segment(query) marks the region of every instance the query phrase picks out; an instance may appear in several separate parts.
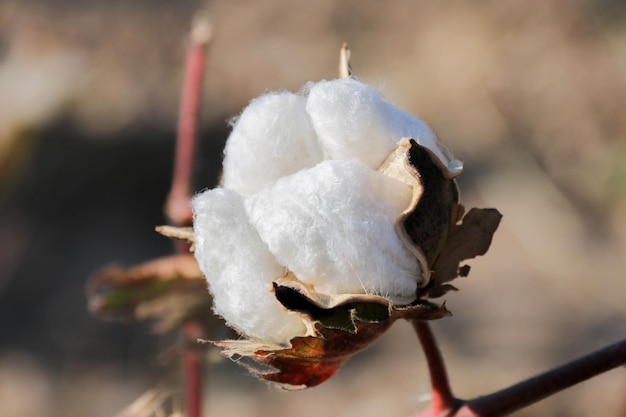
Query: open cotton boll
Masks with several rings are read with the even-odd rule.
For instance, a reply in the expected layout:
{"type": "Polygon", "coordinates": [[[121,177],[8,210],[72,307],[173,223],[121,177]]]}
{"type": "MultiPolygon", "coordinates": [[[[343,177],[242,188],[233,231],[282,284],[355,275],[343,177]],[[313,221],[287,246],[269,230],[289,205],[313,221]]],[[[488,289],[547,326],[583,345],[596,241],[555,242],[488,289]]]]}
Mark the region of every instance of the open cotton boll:
{"type": "Polygon", "coordinates": [[[209,289],[213,296],[215,314],[219,315],[249,336],[277,343],[287,343],[293,336],[305,334],[306,328],[302,319],[293,313],[288,313],[276,299],[272,289],[272,281],[285,274],[285,269],[279,264],[247,220],[241,196],[233,191],[220,188],[206,191],[196,196],[192,202],[194,214],[195,256],[201,269],[208,281],[209,289]]]}
{"type": "Polygon", "coordinates": [[[247,106],[235,124],[226,144],[223,166],[222,186],[246,194],[253,192],[262,186],[270,183],[281,177],[315,165],[322,160],[322,153],[309,117],[306,111],[306,99],[302,96],[286,92],[267,94],[254,100],[247,106]]]}
{"type": "Polygon", "coordinates": [[[250,221],[276,258],[303,282],[313,285],[318,291],[331,294],[362,293],[381,295],[397,303],[406,303],[414,300],[418,284],[423,280],[417,259],[404,245],[396,233],[394,226],[397,217],[410,203],[411,187],[370,169],[358,161],[344,161],[334,160],[323,162],[314,167],[281,179],[271,186],[263,189],[245,199],[244,205],[250,221]]]}

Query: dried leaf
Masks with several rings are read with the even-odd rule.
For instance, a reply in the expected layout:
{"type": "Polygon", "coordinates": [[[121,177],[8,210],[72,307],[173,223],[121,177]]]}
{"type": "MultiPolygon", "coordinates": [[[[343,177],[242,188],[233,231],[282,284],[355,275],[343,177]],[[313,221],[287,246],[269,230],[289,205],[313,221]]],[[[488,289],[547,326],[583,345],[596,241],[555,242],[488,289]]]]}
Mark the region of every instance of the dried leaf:
{"type": "Polygon", "coordinates": [[[369,346],[376,340],[399,318],[423,320],[437,319],[450,315],[445,308],[419,299],[413,305],[397,307],[383,297],[359,294],[353,295],[329,295],[317,293],[310,287],[297,281],[291,280],[289,275],[274,284],[277,299],[289,310],[298,312],[308,317],[312,325],[314,335],[293,338],[287,348],[251,340],[231,340],[211,343],[223,349],[223,354],[229,357],[240,357],[237,363],[245,367],[257,377],[272,382],[285,389],[301,389],[318,385],[329,378],[353,355],[369,346]],[[249,358],[251,362],[242,361],[241,358],[249,358]]]}
{"type": "Polygon", "coordinates": [[[459,196],[458,189],[454,178],[459,175],[460,170],[453,173],[439,159],[431,150],[418,144],[414,139],[405,138],[400,141],[398,146],[386,159],[379,168],[379,172],[403,182],[411,186],[413,190],[412,200],[409,206],[402,214],[397,221],[396,228],[398,234],[405,244],[416,256],[420,262],[426,283],[430,280],[431,267],[444,246],[451,225],[456,222],[459,209],[457,204],[459,196]]]}
{"type": "Polygon", "coordinates": [[[140,265],[128,268],[110,267],[98,273],[88,281],[87,294],[90,311],[99,317],[129,321],[154,321],[153,330],[158,333],[167,332],[186,320],[192,318],[208,325],[212,319],[211,308],[211,299],[206,289],[206,283],[194,257],[186,254],[156,259],[140,265]]]}
{"type": "Polygon", "coordinates": [[[192,245],[192,249],[190,249],[193,253],[193,245],[195,241],[194,231],[192,227],[181,227],[162,225],[155,228],[156,231],[164,236],[171,238],[185,241],[192,245]]]}
{"type": "Polygon", "coordinates": [[[341,329],[352,333],[356,332],[356,322],[377,323],[400,318],[427,320],[438,319],[449,315],[445,307],[436,305],[424,300],[416,300],[408,306],[397,306],[387,299],[381,296],[366,294],[326,294],[315,291],[312,286],[302,283],[290,273],[274,282],[274,291],[277,299],[288,310],[302,313],[314,323],[319,323],[327,328],[341,329]]]}
{"type": "Polygon", "coordinates": [[[426,289],[428,297],[439,297],[449,290],[450,286],[444,284],[459,276],[466,276],[469,272],[469,266],[459,267],[462,261],[484,254],[488,251],[493,236],[498,226],[502,216],[496,209],[482,209],[472,208],[464,217],[461,224],[454,226],[441,253],[433,266],[435,272],[432,286],[426,289]]]}
{"type": "Polygon", "coordinates": [[[144,393],[120,413],[115,416],[118,417],[147,417],[153,415],[156,409],[159,409],[165,400],[167,395],[158,390],[152,389],[144,393]]]}
{"type": "Polygon", "coordinates": [[[464,207],[458,203],[459,195],[455,177],[461,173],[460,169],[449,170],[431,150],[418,144],[412,139],[404,138],[379,168],[380,172],[412,186],[413,194],[411,203],[398,220],[396,229],[400,237],[418,258],[428,285],[418,294],[422,297],[438,297],[455,288],[445,283],[459,276],[468,276],[469,266],[460,267],[460,262],[486,253],[502,216],[496,209],[472,209],[464,218],[464,207]],[[456,224],[462,220],[461,225],[456,224]]]}
{"type": "Polygon", "coordinates": [[[174,399],[173,391],[169,390],[158,389],[154,388],[147,391],[130,404],[129,406],[115,416],[118,417],[148,417],[165,416],[172,417],[180,415],[177,405],[174,399]]]}
{"type": "Polygon", "coordinates": [[[224,349],[223,353],[228,357],[241,356],[251,358],[254,362],[250,364],[240,361],[236,362],[248,369],[251,373],[260,378],[274,383],[282,388],[291,390],[307,388],[318,385],[332,376],[350,356],[367,347],[388,329],[393,321],[388,321],[381,323],[364,323],[358,322],[356,332],[349,332],[337,329],[329,329],[319,324],[316,327],[317,336],[294,337],[291,341],[291,347],[280,349],[273,346],[248,340],[214,342],[215,345],[224,349]]]}

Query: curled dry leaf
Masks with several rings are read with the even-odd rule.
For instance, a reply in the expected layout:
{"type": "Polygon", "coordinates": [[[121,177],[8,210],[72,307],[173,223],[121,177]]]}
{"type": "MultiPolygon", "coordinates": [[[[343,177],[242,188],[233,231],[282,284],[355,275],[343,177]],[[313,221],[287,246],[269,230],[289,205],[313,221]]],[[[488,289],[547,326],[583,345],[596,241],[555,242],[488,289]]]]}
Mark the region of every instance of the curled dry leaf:
{"type": "Polygon", "coordinates": [[[454,178],[460,174],[460,168],[452,172],[449,167],[445,166],[431,150],[418,144],[414,139],[405,138],[400,141],[398,147],[386,158],[377,171],[412,186],[413,191],[411,203],[398,219],[396,226],[396,231],[407,247],[413,252],[420,262],[426,282],[430,281],[431,267],[444,246],[451,225],[458,220],[459,207],[458,203],[459,195],[457,186],[454,178]]]}
{"type": "Polygon", "coordinates": [[[459,276],[467,276],[470,266],[460,267],[461,262],[486,253],[502,216],[496,209],[481,209],[473,208],[464,216],[464,207],[458,203],[459,193],[455,178],[462,171],[458,166],[446,167],[431,150],[420,145],[412,139],[406,137],[381,165],[378,171],[413,186],[413,197],[410,205],[399,218],[396,228],[399,235],[420,261],[425,275],[429,278],[428,283],[420,292],[420,296],[438,297],[455,288],[446,283],[459,276]]]}
{"type": "Polygon", "coordinates": [[[178,417],[182,415],[178,409],[178,405],[176,401],[176,396],[174,391],[161,388],[154,388],[147,391],[136,399],[132,403],[114,417],[155,417],[159,416],[168,417],[178,417]]]}
{"type": "Polygon", "coordinates": [[[472,208],[463,218],[462,223],[458,225],[453,224],[445,245],[435,262],[433,267],[434,275],[431,285],[424,289],[423,295],[433,298],[442,296],[450,289],[454,289],[448,282],[459,276],[466,277],[470,269],[469,265],[460,266],[462,261],[484,255],[488,250],[495,232],[498,226],[502,216],[496,209],[484,209],[472,208]]]}
{"type": "Polygon", "coordinates": [[[194,237],[194,231],[192,227],[180,227],[165,225],[155,227],[156,231],[164,236],[171,238],[180,240],[185,241],[191,245],[190,250],[193,251],[194,237]]]}
{"type": "Polygon", "coordinates": [[[194,257],[188,254],[156,259],[130,268],[110,267],[103,270],[90,279],[86,289],[89,308],[92,313],[103,318],[131,321],[153,321],[153,331],[164,334],[188,319],[194,319],[208,327],[214,319],[211,313],[211,299],[206,290],[206,283],[194,257]]]}
{"type": "Polygon", "coordinates": [[[252,340],[231,340],[212,343],[222,348],[225,355],[229,357],[244,357],[253,360],[237,362],[259,378],[272,382],[285,389],[301,389],[318,385],[332,376],[346,360],[356,353],[366,348],[376,340],[399,318],[430,320],[444,317],[449,314],[445,306],[439,306],[424,300],[416,300],[412,305],[397,307],[385,298],[371,295],[332,295],[316,293],[310,286],[304,285],[290,274],[274,282],[274,289],[277,299],[289,310],[298,312],[308,318],[311,326],[311,336],[294,337],[287,348],[252,340]]]}

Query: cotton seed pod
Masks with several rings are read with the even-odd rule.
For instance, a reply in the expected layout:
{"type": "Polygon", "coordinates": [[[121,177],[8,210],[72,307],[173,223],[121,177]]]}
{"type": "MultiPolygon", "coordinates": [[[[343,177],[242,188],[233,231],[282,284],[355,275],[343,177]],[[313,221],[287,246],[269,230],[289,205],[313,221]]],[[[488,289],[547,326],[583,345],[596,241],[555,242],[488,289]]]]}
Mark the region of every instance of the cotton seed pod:
{"type": "Polygon", "coordinates": [[[220,188],[202,192],[193,199],[195,255],[214,299],[214,311],[248,340],[216,342],[228,356],[242,356],[254,360],[247,365],[255,375],[286,387],[299,388],[317,385],[331,376],[348,357],[372,343],[397,319],[426,320],[447,316],[447,309],[423,299],[428,296],[441,296],[452,287],[447,283],[459,274],[460,261],[485,253],[500,218],[497,211],[480,210],[470,224],[460,223],[463,213],[455,180],[463,168],[423,122],[394,107],[371,87],[351,78],[308,84],[301,94],[275,93],[254,100],[235,123],[225,149],[224,170],[220,188]],[[270,372],[254,364],[270,365],[270,372]]]}

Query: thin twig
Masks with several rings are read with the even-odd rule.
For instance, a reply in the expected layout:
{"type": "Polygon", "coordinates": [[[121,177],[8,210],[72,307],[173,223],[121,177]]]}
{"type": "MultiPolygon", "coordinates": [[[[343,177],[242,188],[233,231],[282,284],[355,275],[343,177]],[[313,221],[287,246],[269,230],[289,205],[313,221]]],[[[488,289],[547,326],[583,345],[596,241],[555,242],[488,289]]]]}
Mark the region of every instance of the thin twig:
{"type": "Polygon", "coordinates": [[[192,215],[189,203],[191,195],[192,164],[196,138],[196,130],[206,57],[206,48],[211,38],[211,26],[206,18],[198,17],[194,22],[191,30],[189,47],[187,53],[184,82],[182,91],[179,115],[177,144],[172,185],[165,207],[165,212],[172,225],[179,226],[190,226],[192,221],[192,215]]]}
{"type": "Polygon", "coordinates": [[[182,331],[184,347],[183,356],[184,389],[185,395],[185,405],[187,417],[198,417],[202,416],[202,371],[203,365],[202,356],[202,352],[197,341],[200,338],[205,337],[200,327],[197,323],[191,321],[184,324],[182,331]]]}
{"type": "MultiPolygon", "coordinates": [[[[197,122],[200,104],[201,90],[204,72],[206,56],[206,48],[211,38],[211,25],[205,17],[199,16],[194,20],[191,31],[185,66],[185,75],[181,99],[174,173],[170,193],[165,205],[165,213],[172,225],[179,226],[192,226],[192,213],[190,205],[192,182],[193,158],[195,147],[197,122]]],[[[196,339],[203,336],[199,327],[196,322],[188,322],[183,324],[182,333],[183,343],[185,344],[182,358],[186,412],[188,417],[200,417],[202,413],[202,371],[203,365],[201,353],[196,343],[196,339]]],[[[184,253],[189,251],[189,244],[179,240],[176,244],[177,253],[184,253]]]]}
{"type": "Polygon", "coordinates": [[[455,398],[450,388],[444,362],[431,330],[426,322],[420,321],[412,321],[415,329],[425,353],[431,378],[432,392],[432,403],[430,408],[420,413],[417,417],[498,417],[505,416],[607,371],[626,364],[626,339],[554,369],[526,380],[497,392],[465,401],[455,398]]]}
{"type": "Polygon", "coordinates": [[[422,346],[428,365],[431,381],[432,402],[429,412],[431,416],[444,416],[449,415],[454,411],[458,404],[457,400],[452,393],[449,383],[444,361],[433,334],[427,322],[413,319],[412,323],[422,346]]]}
{"type": "Polygon", "coordinates": [[[626,339],[564,365],[494,393],[466,401],[454,417],[489,417],[504,416],[528,406],[554,394],[626,363],[626,339]]]}

